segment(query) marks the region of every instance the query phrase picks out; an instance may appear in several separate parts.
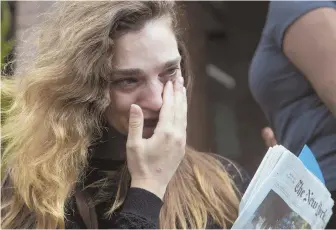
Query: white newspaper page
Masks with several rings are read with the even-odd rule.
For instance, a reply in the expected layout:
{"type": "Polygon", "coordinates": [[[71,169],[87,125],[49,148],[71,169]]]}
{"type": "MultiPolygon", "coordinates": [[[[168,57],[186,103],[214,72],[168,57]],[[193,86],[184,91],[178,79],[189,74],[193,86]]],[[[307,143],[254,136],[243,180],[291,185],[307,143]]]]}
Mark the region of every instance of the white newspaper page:
{"type": "Polygon", "coordinates": [[[278,164],[270,175],[262,184],[257,192],[256,191],[240,215],[232,228],[237,229],[268,229],[272,228],[281,229],[324,229],[332,214],[331,210],[333,203],[329,192],[321,182],[311,173],[306,169],[301,161],[290,152],[285,152],[282,156],[278,164]]]}
{"type": "Polygon", "coordinates": [[[282,146],[278,145],[273,147],[269,148],[257,170],[243,196],[239,206],[239,212],[241,212],[244,208],[250,198],[251,197],[252,197],[254,192],[258,191],[261,184],[265,178],[269,175],[276,165],[279,160],[281,156],[287,149],[282,146]]]}

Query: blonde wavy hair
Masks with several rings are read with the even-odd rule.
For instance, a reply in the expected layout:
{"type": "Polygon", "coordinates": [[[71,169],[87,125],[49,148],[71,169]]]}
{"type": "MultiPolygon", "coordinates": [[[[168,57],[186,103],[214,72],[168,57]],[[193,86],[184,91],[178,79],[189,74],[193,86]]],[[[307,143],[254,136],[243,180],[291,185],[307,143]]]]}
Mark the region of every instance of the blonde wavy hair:
{"type": "MultiPolygon", "coordinates": [[[[188,91],[190,91],[191,82],[188,64],[188,56],[180,38],[178,27],[178,11],[175,4],[170,1],[145,2],[139,1],[91,1],[60,2],[53,6],[51,11],[46,15],[38,30],[36,42],[36,56],[22,74],[15,76],[13,80],[3,80],[2,86],[3,93],[12,98],[13,102],[7,113],[7,118],[2,130],[2,142],[6,143],[2,159],[6,166],[7,175],[6,180],[11,186],[2,186],[1,228],[65,228],[65,212],[69,198],[73,195],[76,184],[84,179],[84,172],[88,164],[88,148],[102,136],[104,113],[110,102],[109,83],[108,78],[112,71],[112,64],[114,41],[128,31],[140,29],[146,22],[162,17],[171,17],[172,29],[176,34],[182,58],[182,69],[188,91]]],[[[160,216],[160,228],[205,228],[209,216],[225,229],[237,218],[239,200],[233,183],[221,163],[212,155],[198,152],[187,147],[185,158],[168,186],[160,216]]],[[[120,182],[116,200],[111,205],[110,214],[120,207],[125,199],[130,177],[126,169],[120,182]]]]}

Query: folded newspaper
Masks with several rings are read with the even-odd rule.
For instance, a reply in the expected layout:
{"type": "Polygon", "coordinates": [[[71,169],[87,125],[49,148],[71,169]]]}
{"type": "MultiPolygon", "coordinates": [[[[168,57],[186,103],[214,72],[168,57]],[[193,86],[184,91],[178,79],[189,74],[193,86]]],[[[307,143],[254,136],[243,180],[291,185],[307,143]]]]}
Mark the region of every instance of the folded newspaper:
{"type": "Polygon", "coordinates": [[[250,184],[243,197],[239,207],[239,216],[232,228],[237,229],[324,229],[329,220],[332,215],[332,208],[334,204],[330,193],[325,186],[322,179],[317,176],[309,167],[305,166],[304,162],[284,147],[278,145],[269,149],[262,161],[250,184]]]}

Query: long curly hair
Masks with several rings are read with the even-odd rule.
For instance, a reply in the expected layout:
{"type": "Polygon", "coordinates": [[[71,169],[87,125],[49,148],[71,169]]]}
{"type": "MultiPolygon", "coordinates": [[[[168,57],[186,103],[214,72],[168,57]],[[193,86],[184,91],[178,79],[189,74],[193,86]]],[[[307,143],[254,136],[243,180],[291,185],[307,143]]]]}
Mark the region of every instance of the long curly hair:
{"type": "MultiPolygon", "coordinates": [[[[11,107],[7,112],[5,124],[2,128],[2,141],[6,143],[1,162],[6,165],[7,176],[2,187],[1,228],[64,228],[66,207],[77,183],[84,180],[84,172],[88,165],[89,147],[102,136],[104,114],[110,102],[109,85],[108,77],[111,73],[115,39],[132,30],[138,30],[148,21],[163,17],[169,17],[172,22],[172,29],[176,35],[182,59],[182,69],[188,92],[191,88],[191,76],[188,65],[188,56],[182,42],[178,22],[178,9],[172,1],[120,1],[75,1],[73,2],[59,2],[54,5],[34,34],[38,37],[33,41],[36,48],[34,59],[30,59],[24,70],[12,79],[3,80],[2,85],[3,93],[9,95],[13,100],[11,107]]],[[[225,229],[237,218],[239,200],[232,181],[219,161],[209,154],[201,153],[187,147],[185,158],[168,186],[160,216],[160,228],[205,228],[208,216],[225,229]]],[[[108,213],[112,213],[123,204],[129,184],[127,167],[120,182],[117,197],[108,213]]]]}

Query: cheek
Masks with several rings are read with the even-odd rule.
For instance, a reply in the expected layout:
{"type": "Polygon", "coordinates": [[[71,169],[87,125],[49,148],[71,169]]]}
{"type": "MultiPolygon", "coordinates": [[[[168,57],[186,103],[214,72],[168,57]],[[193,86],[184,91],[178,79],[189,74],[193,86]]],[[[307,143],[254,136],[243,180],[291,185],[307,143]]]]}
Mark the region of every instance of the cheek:
{"type": "Polygon", "coordinates": [[[136,97],[131,94],[126,94],[118,92],[111,90],[110,95],[111,100],[111,104],[110,104],[107,116],[110,124],[111,122],[113,126],[118,126],[115,128],[123,128],[127,127],[129,115],[129,111],[131,104],[135,103],[135,98],[136,97]]]}

